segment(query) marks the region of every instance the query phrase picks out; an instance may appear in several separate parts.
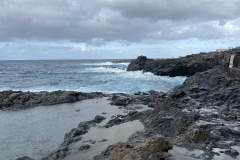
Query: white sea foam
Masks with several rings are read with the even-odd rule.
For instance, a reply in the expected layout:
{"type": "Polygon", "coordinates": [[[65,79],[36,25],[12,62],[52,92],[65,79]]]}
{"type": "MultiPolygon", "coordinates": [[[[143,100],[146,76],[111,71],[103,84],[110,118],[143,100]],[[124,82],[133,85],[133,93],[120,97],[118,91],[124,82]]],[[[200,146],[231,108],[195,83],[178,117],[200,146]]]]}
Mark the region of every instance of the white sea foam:
{"type": "Polygon", "coordinates": [[[90,72],[105,73],[115,73],[126,72],[126,69],[122,68],[118,68],[108,67],[99,67],[95,68],[87,68],[81,72],[90,72]]]}
{"type": "Polygon", "coordinates": [[[92,66],[109,66],[120,65],[125,65],[126,66],[130,63],[121,63],[107,62],[103,62],[101,63],[84,63],[81,65],[92,66]]]}
{"type": "Polygon", "coordinates": [[[26,66],[26,69],[19,69],[20,67],[11,66],[7,71],[3,71],[1,74],[5,74],[4,76],[0,76],[0,90],[17,90],[37,92],[42,91],[70,90],[74,91],[89,92],[93,92],[98,91],[106,93],[114,93],[118,92],[129,93],[134,93],[138,91],[145,91],[154,90],[161,91],[165,92],[171,89],[175,86],[181,84],[186,79],[183,77],[177,77],[157,76],[150,72],[134,71],[128,72],[126,70],[128,63],[101,62],[94,63],[88,62],[85,63],[76,61],[69,63],[69,61],[59,63],[47,62],[41,63],[37,66],[33,63],[28,64],[22,63],[17,64],[20,66],[26,66]],[[21,74],[26,73],[28,74],[21,74]]]}
{"type": "Polygon", "coordinates": [[[87,92],[93,92],[97,91],[107,93],[134,93],[138,91],[148,91],[152,89],[165,92],[172,88],[177,84],[181,84],[185,79],[184,77],[177,77],[157,76],[150,72],[134,71],[128,72],[125,68],[121,68],[105,67],[102,66],[98,67],[88,67],[81,70],[74,71],[77,75],[71,75],[74,79],[69,79],[70,76],[63,75],[68,79],[62,79],[59,83],[55,85],[51,85],[53,81],[47,82],[40,85],[36,86],[29,85],[29,87],[23,87],[20,85],[14,88],[7,88],[3,86],[0,88],[5,88],[4,90],[12,89],[13,90],[17,90],[37,92],[42,91],[54,91],[59,90],[87,92]]]}
{"type": "Polygon", "coordinates": [[[181,81],[185,80],[185,77],[175,77],[161,76],[157,76],[150,72],[136,71],[126,71],[126,68],[122,68],[104,67],[99,67],[95,68],[87,68],[84,70],[79,72],[84,73],[89,72],[106,73],[119,73],[119,77],[123,78],[124,79],[136,79],[153,80],[158,80],[168,82],[181,81]]]}

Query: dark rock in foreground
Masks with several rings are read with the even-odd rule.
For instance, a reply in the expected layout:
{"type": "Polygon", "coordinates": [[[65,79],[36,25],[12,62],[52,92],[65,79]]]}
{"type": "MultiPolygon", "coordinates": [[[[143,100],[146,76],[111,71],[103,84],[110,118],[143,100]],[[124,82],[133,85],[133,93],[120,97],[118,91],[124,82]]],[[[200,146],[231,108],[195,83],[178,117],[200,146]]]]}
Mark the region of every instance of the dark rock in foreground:
{"type": "Polygon", "coordinates": [[[133,104],[142,104],[147,105],[152,107],[150,108],[153,108],[158,104],[164,100],[167,96],[167,94],[162,92],[159,92],[151,90],[148,92],[138,92],[133,95],[126,94],[120,93],[115,93],[111,95],[110,96],[110,100],[112,105],[123,106],[125,106],[133,104]]]}
{"type": "Polygon", "coordinates": [[[239,155],[239,152],[233,149],[231,149],[224,152],[226,153],[226,154],[230,156],[235,158],[235,157],[239,155]]]}
{"type": "Polygon", "coordinates": [[[31,92],[13,91],[9,90],[11,91],[4,91],[0,92],[0,109],[11,109],[24,108],[28,108],[41,105],[52,105],[64,103],[70,103],[82,100],[95,98],[104,96],[104,94],[99,92],[87,93],[71,91],[61,91],[45,92],[47,91],[39,92],[35,92],[37,93],[31,92]]]}
{"type": "Polygon", "coordinates": [[[227,146],[225,141],[233,141],[232,145],[240,143],[240,139],[239,124],[240,120],[238,115],[240,115],[240,73],[240,69],[231,69],[220,66],[219,66],[207,71],[193,75],[186,80],[183,85],[177,87],[172,90],[167,98],[153,110],[152,114],[148,117],[143,117],[142,121],[148,129],[154,129],[158,134],[167,135],[174,138],[176,144],[191,146],[188,144],[197,144],[200,146],[212,145],[215,147],[223,148],[227,146]]]}
{"type": "Polygon", "coordinates": [[[99,123],[106,119],[105,117],[98,115],[96,117],[95,115],[95,120],[98,124],[99,123]]]}
{"type": "Polygon", "coordinates": [[[85,145],[80,146],[79,150],[82,151],[83,150],[87,150],[91,148],[91,146],[87,144],[85,145]]]}
{"type": "Polygon", "coordinates": [[[23,157],[18,158],[15,160],[35,160],[27,156],[25,156],[23,157]]]}
{"type": "Polygon", "coordinates": [[[147,160],[151,160],[164,159],[170,156],[168,152],[168,150],[172,148],[172,144],[164,137],[157,137],[153,138],[149,138],[140,142],[132,144],[124,143],[118,143],[109,147],[103,154],[94,158],[96,160],[106,160],[104,159],[113,160],[140,160],[138,159],[147,160]]]}

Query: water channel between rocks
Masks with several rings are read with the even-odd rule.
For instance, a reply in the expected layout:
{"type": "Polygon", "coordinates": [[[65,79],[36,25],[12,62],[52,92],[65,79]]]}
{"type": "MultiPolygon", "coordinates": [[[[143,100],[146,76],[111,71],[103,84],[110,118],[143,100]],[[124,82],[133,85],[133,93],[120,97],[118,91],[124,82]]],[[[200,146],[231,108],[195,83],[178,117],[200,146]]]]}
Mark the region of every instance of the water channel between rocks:
{"type": "Polygon", "coordinates": [[[129,122],[108,128],[95,127],[91,128],[88,134],[84,135],[82,141],[74,144],[69,148],[72,150],[76,150],[76,154],[73,154],[65,158],[65,160],[90,160],[95,156],[99,154],[103,151],[110,145],[114,144],[118,142],[124,142],[128,140],[129,136],[130,136],[137,131],[140,131],[144,129],[143,125],[140,121],[136,120],[136,121],[129,122]],[[92,147],[88,150],[79,152],[78,149],[82,144],[88,144],[92,147]],[[96,142],[96,144],[91,144],[91,140],[96,142]],[[108,140],[104,142],[100,141],[104,139],[108,140]]]}
{"type": "MultiPolygon", "coordinates": [[[[25,110],[13,111],[0,111],[0,155],[0,159],[13,160],[19,157],[26,156],[26,155],[36,159],[46,156],[53,151],[56,150],[63,141],[65,133],[69,131],[73,128],[77,126],[80,122],[85,121],[92,120],[97,115],[101,115],[107,118],[99,125],[102,125],[108,121],[114,115],[122,114],[123,115],[128,112],[124,109],[120,109],[119,107],[110,105],[106,97],[100,99],[85,100],[83,101],[74,103],[64,104],[49,106],[42,106],[29,109],[25,110]]],[[[108,133],[112,131],[108,130],[110,129],[94,128],[90,130],[90,131],[88,136],[92,136],[97,137],[107,135],[106,139],[110,140],[107,142],[113,142],[111,138],[108,133]]],[[[127,131],[125,137],[116,127],[116,131],[114,131],[114,127],[112,127],[114,134],[119,134],[119,136],[123,136],[124,138],[119,137],[118,141],[119,140],[126,140],[127,136],[129,136],[137,130],[128,126],[133,124],[128,123],[121,126],[120,124],[120,128],[125,130],[124,126],[131,129],[127,131]]]]}

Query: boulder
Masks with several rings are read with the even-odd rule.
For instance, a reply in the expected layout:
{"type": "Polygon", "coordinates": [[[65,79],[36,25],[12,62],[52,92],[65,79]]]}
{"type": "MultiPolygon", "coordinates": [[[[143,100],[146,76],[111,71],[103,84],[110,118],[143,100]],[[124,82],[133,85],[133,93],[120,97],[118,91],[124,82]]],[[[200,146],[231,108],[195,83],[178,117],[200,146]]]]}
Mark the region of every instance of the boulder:
{"type": "Polygon", "coordinates": [[[80,151],[85,150],[89,150],[87,149],[91,148],[91,146],[87,144],[85,145],[80,146],[79,150],[82,150],[80,151]]]}
{"type": "Polygon", "coordinates": [[[172,148],[172,146],[166,138],[162,137],[158,137],[156,138],[149,138],[147,139],[142,143],[138,146],[133,146],[128,144],[118,143],[110,147],[109,150],[110,153],[108,157],[108,160],[136,160],[143,159],[150,160],[163,159],[169,157],[170,155],[168,152],[168,150],[172,148]]]}
{"type": "Polygon", "coordinates": [[[131,62],[128,67],[127,70],[127,71],[131,71],[142,70],[143,69],[145,65],[148,60],[146,56],[140,56],[138,57],[137,58],[137,59],[131,62]]]}
{"type": "Polygon", "coordinates": [[[233,149],[228,149],[230,150],[225,151],[225,154],[230,155],[228,156],[235,157],[235,159],[237,155],[238,157],[239,153],[237,150],[233,149]]]}
{"type": "Polygon", "coordinates": [[[15,160],[35,160],[27,156],[25,156],[23,157],[18,158],[15,160]]]}
{"type": "Polygon", "coordinates": [[[95,115],[95,119],[96,123],[99,123],[106,119],[105,117],[98,115],[96,117],[95,115]]]}

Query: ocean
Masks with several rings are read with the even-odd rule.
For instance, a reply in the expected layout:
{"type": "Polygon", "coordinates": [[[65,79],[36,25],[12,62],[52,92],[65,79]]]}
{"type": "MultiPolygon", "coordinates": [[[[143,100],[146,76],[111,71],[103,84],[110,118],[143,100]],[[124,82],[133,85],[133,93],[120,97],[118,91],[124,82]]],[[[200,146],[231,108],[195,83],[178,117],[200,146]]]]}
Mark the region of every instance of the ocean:
{"type": "Polygon", "coordinates": [[[145,91],[153,90],[165,92],[171,89],[175,86],[183,83],[186,77],[178,77],[156,76],[151,73],[144,73],[141,71],[133,71],[129,72],[125,70],[130,62],[119,60],[37,60],[35,61],[0,61],[0,90],[16,90],[36,92],[43,91],[50,91],[63,90],[70,91],[93,92],[116,93],[129,93],[131,94],[140,91],[144,92],[145,91]]]}

